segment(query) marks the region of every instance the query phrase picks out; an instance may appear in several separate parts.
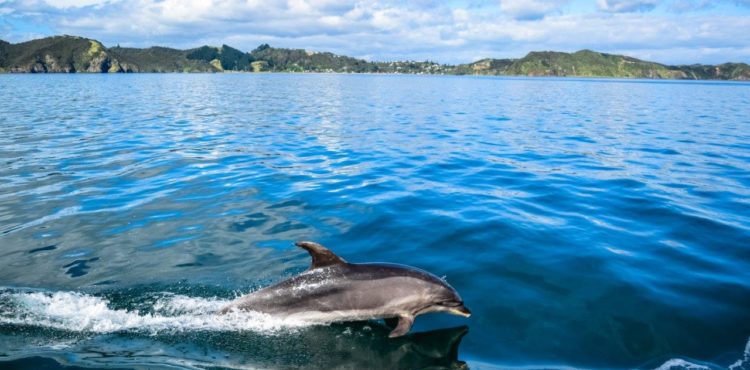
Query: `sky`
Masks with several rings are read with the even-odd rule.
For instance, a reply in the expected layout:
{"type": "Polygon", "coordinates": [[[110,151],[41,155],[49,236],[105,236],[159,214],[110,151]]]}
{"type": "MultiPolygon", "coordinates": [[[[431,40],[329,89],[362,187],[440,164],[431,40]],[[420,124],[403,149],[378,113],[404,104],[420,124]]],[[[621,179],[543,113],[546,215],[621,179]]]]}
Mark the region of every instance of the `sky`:
{"type": "Polygon", "coordinates": [[[750,0],[443,0],[373,0],[365,1],[343,0],[127,0],[0,0],[0,39],[17,42],[53,35],[66,34],[96,39],[108,46],[146,47],[155,45],[179,48],[226,44],[247,52],[265,42],[273,46],[331,52],[377,61],[408,60],[430,60],[442,63],[465,63],[484,58],[518,58],[530,51],[549,50],[569,52],[584,49],[627,55],[668,64],[743,62],[750,63],[750,0]]]}

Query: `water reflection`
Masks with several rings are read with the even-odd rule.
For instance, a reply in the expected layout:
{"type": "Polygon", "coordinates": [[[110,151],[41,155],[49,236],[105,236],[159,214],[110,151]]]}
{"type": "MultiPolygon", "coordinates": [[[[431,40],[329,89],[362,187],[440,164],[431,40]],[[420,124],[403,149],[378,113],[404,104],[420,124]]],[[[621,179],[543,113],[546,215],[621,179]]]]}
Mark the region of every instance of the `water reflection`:
{"type": "Polygon", "coordinates": [[[6,354],[8,361],[0,364],[1,368],[28,368],[65,369],[72,366],[117,368],[138,367],[202,368],[211,367],[245,369],[250,368],[369,369],[468,369],[467,364],[458,359],[459,344],[468,331],[468,327],[464,326],[411,334],[400,338],[388,339],[389,328],[374,322],[359,322],[309,328],[294,334],[284,335],[262,335],[250,332],[187,332],[155,335],[119,333],[82,338],[71,338],[70,333],[30,327],[23,328],[31,335],[24,339],[11,335],[0,335],[0,340],[5,341],[14,351],[6,354]]]}

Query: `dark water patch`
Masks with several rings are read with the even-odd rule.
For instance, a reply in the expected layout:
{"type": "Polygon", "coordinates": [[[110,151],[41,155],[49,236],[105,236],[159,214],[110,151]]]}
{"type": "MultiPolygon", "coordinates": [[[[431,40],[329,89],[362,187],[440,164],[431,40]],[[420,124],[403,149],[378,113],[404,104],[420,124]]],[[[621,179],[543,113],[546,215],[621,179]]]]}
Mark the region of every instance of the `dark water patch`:
{"type": "Polygon", "coordinates": [[[244,220],[239,222],[235,222],[230,225],[230,230],[237,232],[243,232],[249,229],[259,227],[266,223],[270,218],[266,215],[262,213],[254,213],[245,216],[244,220]]]}
{"type": "Polygon", "coordinates": [[[32,254],[40,252],[49,251],[57,249],[57,246],[55,245],[50,245],[48,246],[42,247],[29,250],[28,253],[31,254],[32,254]]]}
{"type": "Polygon", "coordinates": [[[188,263],[183,263],[175,265],[175,267],[194,267],[216,265],[221,265],[222,261],[222,258],[212,253],[205,253],[198,255],[194,256],[194,262],[188,263]]]}
{"type": "Polygon", "coordinates": [[[287,222],[280,223],[275,225],[268,230],[263,233],[265,234],[272,235],[285,233],[291,231],[295,230],[299,230],[308,228],[308,226],[304,224],[291,221],[285,221],[287,222]]]}
{"type": "Polygon", "coordinates": [[[502,116],[488,116],[490,115],[486,116],[485,115],[484,119],[490,121],[495,121],[499,122],[510,121],[511,119],[510,117],[502,116]]]}
{"type": "Polygon", "coordinates": [[[76,260],[62,267],[67,269],[65,273],[72,278],[74,278],[86,275],[91,266],[88,266],[90,262],[98,261],[100,259],[97,257],[88,259],[80,260],[76,260]]]}
{"type": "Polygon", "coordinates": [[[304,203],[300,201],[296,200],[291,200],[287,201],[271,205],[265,208],[270,209],[274,209],[292,207],[298,208],[296,207],[304,206],[304,203]]]}
{"type": "Polygon", "coordinates": [[[677,151],[672,149],[666,148],[657,148],[646,147],[642,148],[637,149],[642,152],[653,153],[671,155],[676,155],[681,154],[677,151]]]}
{"type": "Polygon", "coordinates": [[[92,285],[96,286],[104,286],[117,284],[117,281],[115,280],[106,280],[98,282],[97,282],[92,285]]]}
{"type": "Polygon", "coordinates": [[[587,143],[594,144],[597,142],[596,141],[588,137],[584,136],[568,136],[561,139],[587,143]]]}

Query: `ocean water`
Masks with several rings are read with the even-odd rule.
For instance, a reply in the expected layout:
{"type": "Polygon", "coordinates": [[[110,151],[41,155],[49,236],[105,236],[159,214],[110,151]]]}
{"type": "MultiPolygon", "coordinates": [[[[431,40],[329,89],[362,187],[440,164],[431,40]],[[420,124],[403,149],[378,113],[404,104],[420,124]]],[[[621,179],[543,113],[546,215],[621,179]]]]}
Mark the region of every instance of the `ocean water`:
{"type": "Polygon", "coordinates": [[[299,74],[0,75],[0,368],[79,367],[124,368],[536,368],[540,367],[702,369],[750,369],[750,182],[750,83],[573,79],[299,74]],[[388,340],[386,328],[376,322],[311,325],[255,314],[215,315],[216,309],[235,297],[306,270],[310,257],[291,243],[302,238],[322,242],[350,262],[392,262],[416,266],[448,279],[474,313],[469,319],[441,314],[419,316],[410,336],[388,340]]]}

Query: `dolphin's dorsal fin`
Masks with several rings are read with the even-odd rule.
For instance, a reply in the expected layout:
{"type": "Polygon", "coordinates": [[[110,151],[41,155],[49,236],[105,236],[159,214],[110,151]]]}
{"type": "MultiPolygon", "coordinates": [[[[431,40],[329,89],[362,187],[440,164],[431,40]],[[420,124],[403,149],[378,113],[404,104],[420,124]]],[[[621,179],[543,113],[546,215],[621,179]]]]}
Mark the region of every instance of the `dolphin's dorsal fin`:
{"type": "Polygon", "coordinates": [[[300,241],[295,243],[295,245],[308,251],[312,259],[312,261],[310,269],[312,269],[339,264],[346,264],[346,261],[335,254],[323,246],[317,243],[308,241],[300,241]]]}

